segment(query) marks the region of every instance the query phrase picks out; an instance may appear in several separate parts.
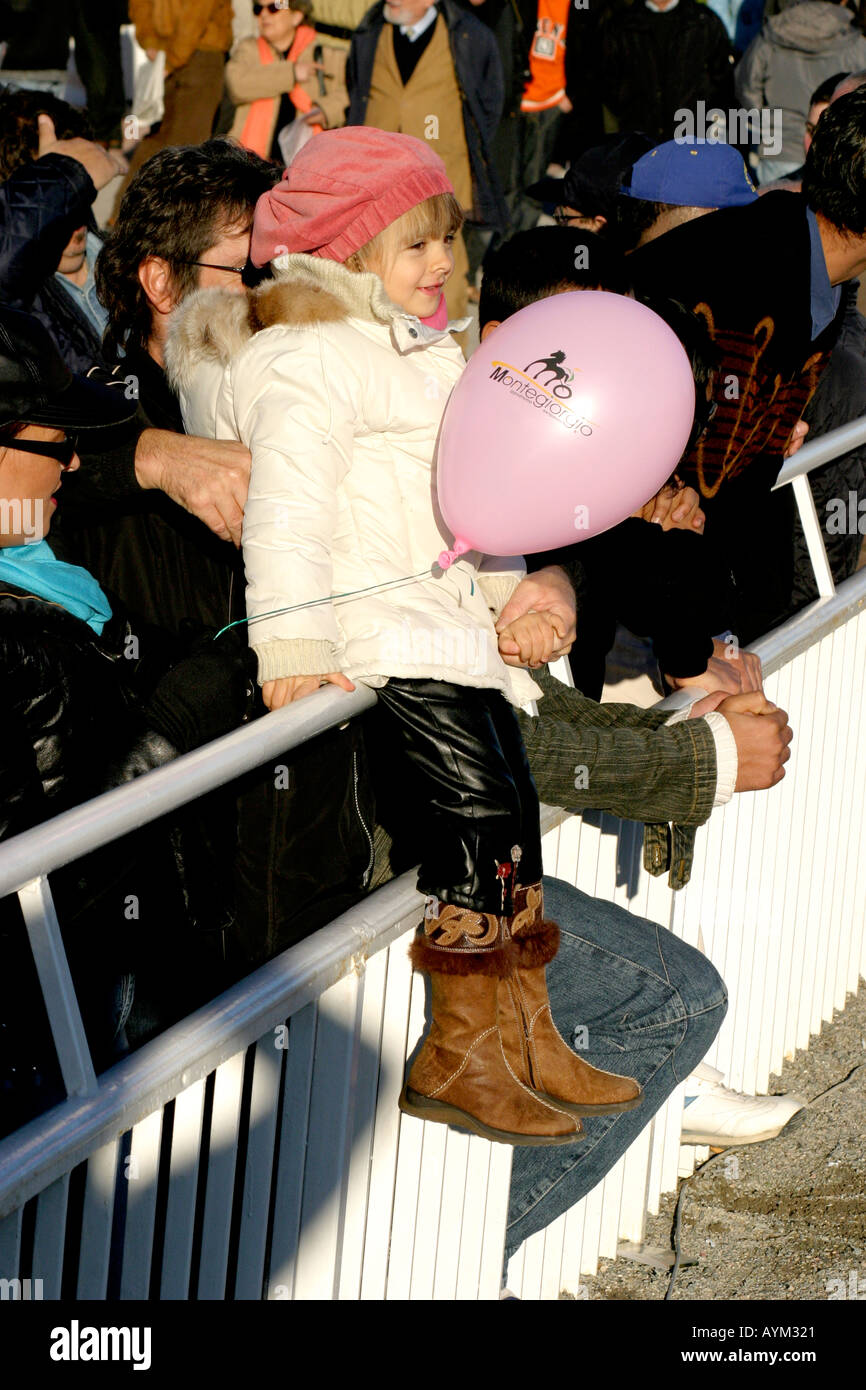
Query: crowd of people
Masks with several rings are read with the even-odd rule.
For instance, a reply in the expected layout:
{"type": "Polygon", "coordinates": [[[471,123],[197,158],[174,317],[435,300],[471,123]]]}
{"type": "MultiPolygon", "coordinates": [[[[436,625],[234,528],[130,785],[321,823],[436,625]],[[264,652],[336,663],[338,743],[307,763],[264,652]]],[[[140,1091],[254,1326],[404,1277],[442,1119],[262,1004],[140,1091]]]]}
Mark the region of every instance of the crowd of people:
{"type": "MultiPolygon", "coordinates": [[[[64,44],[73,29],[89,110],[72,108],[37,79],[62,63],[58,35],[23,6],[0,6],[5,68],[24,83],[0,88],[0,837],[9,838],[324,686],[376,688],[376,709],[51,877],[68,956],[97,1069],[108,1066],[411,865],[428,904],[410,953],[431,986],[432,1024],[408,1071],[401,1109],[515,1146],[508,1233],[509,1251],[592,1189],[686,1076],[685,1139],[723,1144],[775,1133],[798,1107],[786,1098],[739,1097],[700,1064],[725,1017],[726,988],[709,959],[662,928],[542,874],[538,801],[643,822],[647,870],[687,883],[697,828],[735,794],[770,789],[784,777],[792,736],[786,713],[767,700],[751,643],[817,596],[805,542],[787,490],[772,492],[782,463],[808,438],[866,414],[866,324],[857,305],[866,266],[866,42],[852,10],[818,0],[766,6],[766,17],[680,0],[584,7],[561,0],[395,0],[366,9],[347,0],[235,5],[226,0],[130,0],[129,15],[149,60],[165,54],[164,121],[124,151],[116,32],[122,16],[81,3],[63,8],[64,44]],[[639,299],[669,324],[691,361],[696,400],[691,435],[665,486],[611,531],[554,551],[502,560],[469,552],[444,569],[430,561],[453,540],[431,499],[438,427],[465,363],[472,306],[483,343],[517,312],[553,295],[598,290],[639,299]],[[696,688],[696,700],[676,714],[599,701],[618,625],[651,642],[661,690],[696,688]],[[118,178],[123,186],[109,227],[97,226],[92,204],[118,178]],[[735,119],[742,94],[784,129],[735,119]],[[547,669],[568,655],[573,688],[547,669]]],[[[59,1099],[62,1088],[18,903],[0,903],[0,1134],[59,1099]]],[[[836,496],[864,495],[862,448],[811,475],[820,518],[836,496]]],[[[858,567],[860,532],[825,526],[828,558],[838,581],[858,567]]]]}

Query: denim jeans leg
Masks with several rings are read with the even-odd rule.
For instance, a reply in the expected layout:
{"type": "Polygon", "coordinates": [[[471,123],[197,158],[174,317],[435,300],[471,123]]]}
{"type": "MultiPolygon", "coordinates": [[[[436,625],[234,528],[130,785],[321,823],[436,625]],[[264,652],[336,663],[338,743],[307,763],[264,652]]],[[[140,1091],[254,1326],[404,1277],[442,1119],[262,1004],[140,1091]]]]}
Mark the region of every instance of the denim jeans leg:
{"type": "Polygon", "coordinates": [[[509,1258],[526,1238],[544,1228],[586,1195],[606,1174],[677,1086],[706,1054],[723,1021],[727,1005],[725,985],[709,960],[670,932],[611,903],[592,898],[560,880],[544,878],[545,916],[560,924],[560,952],[546,969],[552,1014],[562,1036],[594,1066],[638,1079],[645,1092],[641,1106],[627,1113],[583,1118],[586,1136],[577,1146],[559,1149],[525,1147],[514,1149],[505,1255],[509,1258]]]}

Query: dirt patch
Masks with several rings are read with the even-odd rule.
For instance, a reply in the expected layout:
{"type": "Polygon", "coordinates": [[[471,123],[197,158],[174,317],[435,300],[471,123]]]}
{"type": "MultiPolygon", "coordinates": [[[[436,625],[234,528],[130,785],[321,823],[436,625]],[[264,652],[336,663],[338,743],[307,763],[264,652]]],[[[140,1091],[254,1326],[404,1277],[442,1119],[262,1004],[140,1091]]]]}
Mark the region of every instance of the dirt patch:
{"type": "MultiPolygon", "coordinates": [[[[680,1267],[672,1296],[674,1300],[773,1300],[866,1298],[866,988],[862,987],[804,1053],[798,1053],[769,1086],[771,1092],[795,1091],[811,1101],[773,1141],[724,1150],[688,1180],[683,1209],[681,1245],[683,1255],[696,1263],[680,1267]]],[[[597,1277],[584,1280],[591,1299],[642,1300],[663,1299],[670,1274],[621,1259],[602,1262],[597,1277]]],[[[669,1195],[659,1216],[648,1218],[646,1244],[670,1249],[676,1196],[669,1195]]]]}

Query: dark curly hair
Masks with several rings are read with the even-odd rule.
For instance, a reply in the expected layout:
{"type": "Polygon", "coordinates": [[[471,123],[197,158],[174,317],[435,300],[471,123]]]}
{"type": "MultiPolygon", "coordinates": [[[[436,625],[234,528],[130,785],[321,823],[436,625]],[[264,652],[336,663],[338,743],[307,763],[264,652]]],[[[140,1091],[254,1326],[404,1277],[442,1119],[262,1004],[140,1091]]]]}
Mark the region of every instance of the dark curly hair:
{"type": "Polygon", "coordinates": [[[520,232],[485,257],[479,308],[479,322],[482,329],[489,321],[501,322],[525,307],[555,293],[586,288],[607,290],[616,293],[626,293],[630,286],[627,270],[617,249],[596,233],[563,226],[543,226],[520,232]]]}
{"type": "Polygon", "coordinates": [[[802,190],[812,211],[820,214],[839,231],[851,237],[863,237],[866,233],[866,87],[861,87],[833,102],[824,112],[817,126],[806,160],[802,184],[802,190]]]}
{"type": "Polygon", "coordinates": [[[38,158],[39,139],[37,118],[41,113],[50,116],[54,123],[57,138],[61,140],[78,137],[92,139],[92,130],[85,113],[48,93],[2,86],[0,90],[0,182],[7,180],[16,169],[38,158]]]}
{"type": "Polygon", "coordinates": [[[110,350],[123,346],[145,348],[151,333],[151,308],[139,280],[139,266],[149,254],[167,261],[178,302],[197,287],[198,271],[194,263],[230,228],[251,223],[257,199],[279,179],[281,170],[230,140],[213,138],[197,146],[168,147],[154,154],[140,169],[125,191],[114,225],[97,260],[95,275],[98,296],[110,317],[106,340],[110,350]]]}

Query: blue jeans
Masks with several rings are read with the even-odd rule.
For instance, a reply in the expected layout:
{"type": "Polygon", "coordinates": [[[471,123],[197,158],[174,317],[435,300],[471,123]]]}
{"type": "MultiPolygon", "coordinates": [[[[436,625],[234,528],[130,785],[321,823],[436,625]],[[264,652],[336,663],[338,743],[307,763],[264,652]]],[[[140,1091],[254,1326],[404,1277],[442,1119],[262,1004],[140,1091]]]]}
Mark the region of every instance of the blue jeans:
{"type": "Polygon", "coordinates": [[[677,1086],[705,1056],[723,1021],[728,1003],[724,983],[707,958],[665,929],[608,902],[595,899],[556,879],[544,878],[545,917],[560,924],[560,951],[546,970],[552,1014],[561,1034],[591,1065],[638,1079],[644,1090],[643,1104],[631,1112],[582,1119],[586,1137],[576,1145],[560,1148],[514,1147],[505,1256],[510,1259],[525,1239],[551,1223],[593,1189],[607,1173],[677,1086]]]}

